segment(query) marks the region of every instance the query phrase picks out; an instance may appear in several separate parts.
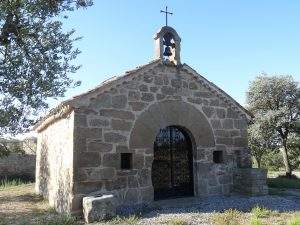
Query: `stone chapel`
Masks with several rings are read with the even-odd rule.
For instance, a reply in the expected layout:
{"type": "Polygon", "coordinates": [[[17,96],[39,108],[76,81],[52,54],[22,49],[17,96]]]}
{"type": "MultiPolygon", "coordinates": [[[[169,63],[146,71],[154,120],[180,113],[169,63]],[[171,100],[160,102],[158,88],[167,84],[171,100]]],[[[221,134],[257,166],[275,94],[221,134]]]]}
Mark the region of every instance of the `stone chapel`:
{"type": "Polygon", "coordinates": [[[199,74],[190,66],[182,62],[180,57],[181,39],[175,30],[169,26],[164,26],[155,34],[155,60],[127,72],[123,75],[104,82],[93,89],[63,102],[35,125],[35,129],[38,134],[37,147],[36,182],[36,192],[43,195],[58,212],[82,213],[82,202],[84,197],[97,193],[98,196],[109,194],[115,198],[115,203],[118,207],[152,203],[161,199],[191,196],[197,197],[219,195],[227,195],[233,192],[254,195],[267,194],[266,171],[251,168],[251,158],[247,143],[247,124],[251,122],[252,115],[231,97],[214,84],[199,74]]]}

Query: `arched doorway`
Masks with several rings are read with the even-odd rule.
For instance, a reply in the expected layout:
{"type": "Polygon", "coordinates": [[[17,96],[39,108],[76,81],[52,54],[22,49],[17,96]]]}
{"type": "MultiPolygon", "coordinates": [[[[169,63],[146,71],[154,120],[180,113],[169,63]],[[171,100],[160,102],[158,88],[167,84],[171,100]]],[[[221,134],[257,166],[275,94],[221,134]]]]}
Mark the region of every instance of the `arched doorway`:
{"type": "Polygon", "coordinates": [[[187,131],[183,128],[176,126],[169,126],[160,130],[156,137],[154,144],[154,160],[152,166],[152,182],[154,190],[154,200],[176,197],[191,196],[193,195],[193,170],[192,147],[192,142],[187,131]]]}

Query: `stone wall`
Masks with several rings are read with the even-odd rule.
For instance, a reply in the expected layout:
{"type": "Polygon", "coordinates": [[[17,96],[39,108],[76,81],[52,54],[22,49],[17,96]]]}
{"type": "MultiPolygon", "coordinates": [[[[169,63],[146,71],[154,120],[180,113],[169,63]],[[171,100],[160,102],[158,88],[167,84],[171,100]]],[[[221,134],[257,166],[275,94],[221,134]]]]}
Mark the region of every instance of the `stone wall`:
{"type": "Polygon", "coordinates": [[[0,158],[0,178],[3,177],[24,177],[24,179],[30,179],[34,180],[35,176],[35,166],[36,164],[35,155],[23,154],[11,153],[10,155],[6,157],[0,158]]]}
{"type": "Polygon", "coordinates": [[[264,195],[268,194],[268,187],[266,182],[267,180],[267,170],[263,169],[254,168],[248,169],[250,168],[239,168],[234,171],[234,191],[242,194],[251,195],[256,195],[254,196],[260,195],[264,195]]]}
{"type": "Polygon", "coordinates": [[[72,183],[73,185],[73,136],[74,114],[70,113],[64,118],[50,125],[45,129],[38,133],[36,174],[36,192],[42,195],[49,200],[50,205],[54,207],[59,212],[70,212],[73,199],[72,183]]]}
{"type": "MultiPolygon", "coordinates": [[[[183,113],[176,114],[171,106],[155,124],[163,128],[171,122],[175,125],[182,126],[180,118],[187,118],[187,130],[194,129],[194,140],[201,140],[201,136],[206,134],[206,130],[201,127],[192,127],[195,120],[194,113],[188,114],[194,110],[206,120],[213,135],[213,144],[207,145],[200,141],[194,147],[194,165],[195,195],[200,196],[228,194],[233,190],[233,172],[235,167],[251,167],[251,158],[247,146],[247,122],[245,116],[233,106],[224,93],[217,92],[208,81],[194,74],[192,70],[185,66],[181,67],[167,66],[160,63],[154,63],[116,81],[108,88],[96,90],[80,97],[75,105],[74,148],[74,190],[77,206],[74,201],[74,210],[81,208],[81,198],[96,190],[100,193],[114,193],[118,198],[120,204],[146,203],[153,200],[153,190],[151,178],[151,168],[153,157],[153,148],[146,145],[138,148],[133,148],[131,144],[132,133],[136,126],[138,118],[153,105],[172,101],[190,106],[193,110],[186,112],[183,105],[183,113]],[[124,152],[133,154],[133,168],[129,170],[120,170],[120,154],[124,152]],[[213,154],[214,150],[223,151],[223,162],[219,164],[213,163],[213,154]]],[[[157,134],[159,130],[157,126],[155,130],[144,130],[138,129],[136,133],[150,133],[157,134]]],[[[152,124],[151,116],[158,114],[154,112],[144,121],[146,129],[152,124]]],[[[134,140],[143,142],[143,134],[134,140]]],[[[154,142],[153,135],[149,141],[154,142]]]]}

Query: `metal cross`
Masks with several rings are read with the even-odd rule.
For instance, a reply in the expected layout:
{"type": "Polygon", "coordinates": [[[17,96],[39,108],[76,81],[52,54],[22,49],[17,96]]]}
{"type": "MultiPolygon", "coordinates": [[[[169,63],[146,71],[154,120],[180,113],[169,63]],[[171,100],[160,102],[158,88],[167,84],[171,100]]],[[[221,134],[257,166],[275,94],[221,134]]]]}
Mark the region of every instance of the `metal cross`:
{"type": "Polygon", "coordinates": [[[170,15],[174,15],[172,14],[174,13],[168,12],[168,8],[167,5],[165,11],[161,10],[160,12],[163,13],[165,13],[166,22],[166,26],[168,26],[168,14],[170,15]]]}

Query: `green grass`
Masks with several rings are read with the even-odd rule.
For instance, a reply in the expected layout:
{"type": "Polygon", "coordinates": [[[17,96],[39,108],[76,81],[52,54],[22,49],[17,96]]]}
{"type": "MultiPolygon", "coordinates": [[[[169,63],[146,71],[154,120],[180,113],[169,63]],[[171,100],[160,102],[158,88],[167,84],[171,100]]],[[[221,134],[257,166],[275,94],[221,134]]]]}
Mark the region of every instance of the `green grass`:
{"type": "Polygon", "coordinates": [[[62,215],[55,218],[44,218],[39,220],[37,224],[38,225],[76,225],[77,223],[75,218],[69,215],[62,215]]]}
{"type": "Polygon", "coordinates": [[[260,218],[252,217],[251,216],[250,224],[253,225],[262,225],[262,222],[260,218]]]}
{"type": "Polygon", "coordinates": [[[31,183],[30,181],[25,181],[20,178],[8,179],[10,178],[5,178],[1,180],[0,181],[0,189],[5,189],[11,187],[18,186],[31,183]]]}
{"type": "Polygon", "coordinates": [[[291,179],[283,177],[278,177],[274,178],[268,178],[267,182],[269,187],[272,188],[285,188],[300,189],[300,179],[294,179],[296,178],[291,179]]]}
{"type": "Polygon", "coordinates": [[[288,222],[288,225],[300,225],[300,213],[296,214],[295,214],[293,218],[288,222]]]}
{"type": "Polygon", "coordinates": [[[265,218],[270,216],[275,213],[277,212],[274,212],[266,208],[258,206],[254,206],[256,207],[252,208],[251,213],[253,217],[258,218],[265,218]]]}
{"type": "Polygon", "coordinates": [[[184,220],[180,218],[173,218],[167,221],[167,223],[169,225],[189,225],[187,224],[189,223],[184,220]]]}
{"type": "Polygon", "coordinates": [[[222,213],[218,213],[213,216],[212,220],[214,225],[237,225],[241,224],[240,222],[242,214],[242,213],[234,209],[228,209],[230,210],[226,210],[222,213]]]}
{"type": "Polygon", "coordinates": [[[108,220],[108,224],[115,225],[134,225],[138,224],[138,223],[140,219],[140,217],[136,215],[132,215],[128,217],[122,217],[118,216],[109,221],[108,220]]]}

